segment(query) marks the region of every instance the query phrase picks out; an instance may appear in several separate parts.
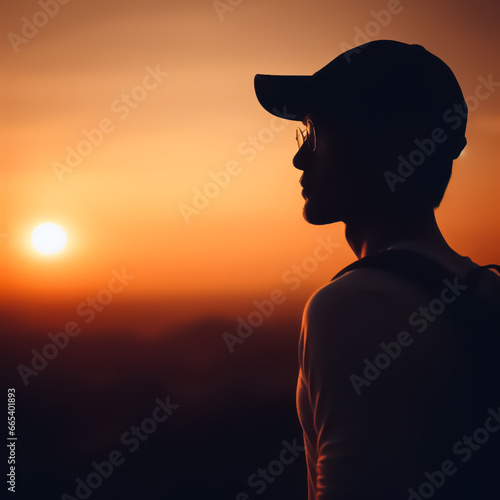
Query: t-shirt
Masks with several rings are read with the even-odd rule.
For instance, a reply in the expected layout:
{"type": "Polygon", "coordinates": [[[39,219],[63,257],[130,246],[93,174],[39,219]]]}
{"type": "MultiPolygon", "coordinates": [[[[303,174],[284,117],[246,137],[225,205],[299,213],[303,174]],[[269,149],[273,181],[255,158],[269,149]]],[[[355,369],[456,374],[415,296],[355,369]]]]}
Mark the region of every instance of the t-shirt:
{"type": "MultiPolygon", "coordinates": [[[[446,446],[429,461],[425,443],[429,443],[429,428],[441,415],[440,401],[450,390],[456,378],[457,358],[457,345],[453,323],[446,310],[463,295],[465,274],[478,266],[467,258],[461,258],[450,263],[439,256],[434,256],[454,274],[454,279],[447,280],[438,294],[405,278],[377,269],[363,268],[350,271],[319,290],[311,297],[305,308],[299,346],[299,372],[296,397],[298,415],[303,430],[308,476],[308,500],[403,499],[418,500],[435,496],[445,490],[444,484],[455,480],[468,465],[465,459],[476,453],[468,441],[461,443],[462,435],[456,435],[456,447],[446,446]]],[[[500,430],[500,389],[497,407],[484,408],[484,419],[492,429],[498,424],[500,430]]],[[[498,283],[498,278],[487,270],[490,279],[498,283]]],[[[464,429],[464,435],[475,429],[464,429]]]]}

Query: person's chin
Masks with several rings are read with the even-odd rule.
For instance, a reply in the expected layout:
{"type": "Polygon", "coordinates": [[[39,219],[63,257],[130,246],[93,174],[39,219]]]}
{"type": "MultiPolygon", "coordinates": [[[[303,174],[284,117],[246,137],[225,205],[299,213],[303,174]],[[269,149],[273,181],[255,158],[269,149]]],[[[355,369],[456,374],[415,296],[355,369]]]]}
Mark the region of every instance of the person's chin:
{"type": "Polygon", "coordinates": [[[303,209],[303,215],[305,220],[309,223],[313,225],[323,225],[327,224],[342,221],[341,217],[337,214],[331,208],[327,209],[323,206],[319,206],[311,201],[312,200],[306,198],[305,203],[303,209]]]}

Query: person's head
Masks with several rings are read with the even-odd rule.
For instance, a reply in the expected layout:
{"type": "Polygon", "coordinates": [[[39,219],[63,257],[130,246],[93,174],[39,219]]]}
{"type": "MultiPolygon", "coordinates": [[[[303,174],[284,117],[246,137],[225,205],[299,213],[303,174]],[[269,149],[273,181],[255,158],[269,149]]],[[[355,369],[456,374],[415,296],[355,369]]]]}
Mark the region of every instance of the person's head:
{"type": "Polygon", "coordinates": [[[256,94],[264,108],[275,115],[303,122],[312,137],[302,145],[294,160],[294,165],[304,172],[302,179],[306,201],[304,211],[305,219],[314,224],[323,224],[337,221],[381,216],[398,211],[417,212],[438,207],[450,178],[453,159],[458,157],[466,143],[467,107],[459,85],[450,68],[442,61],[420,46],[391,41],[374,41],[342,54],[312,76],[285,76],[255,75],[256,94]]]}

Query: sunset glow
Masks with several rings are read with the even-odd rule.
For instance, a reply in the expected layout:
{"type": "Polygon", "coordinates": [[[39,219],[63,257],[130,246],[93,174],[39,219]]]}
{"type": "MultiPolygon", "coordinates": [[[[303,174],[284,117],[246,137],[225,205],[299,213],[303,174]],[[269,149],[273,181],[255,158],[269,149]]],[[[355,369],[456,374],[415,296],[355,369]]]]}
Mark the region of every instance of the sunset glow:
{"type": "Polygon", "coordinates": [[[421,44],[450,64],[461,84],[470,109],[467,150],[456,163],[449,189],[436,215],[450,246],[479,263],[498,261],[498,212],[500,101],[496,63],[497,28],[486,8],[403,1],[338,3],[315,1],[305,8],[303,2],[240,2],[237,6],[198,0],[188,4],[112,2],[66,2],[46,21],[39,1],[12,3],[2,20],[4,69],[0,142],[6,155],[1,179],[6,188],[0,202],[1,265],[5,266],[1,296],[20,305],[28,297],[65,297],[77,303],[105,283],[111,269],[124,267],[138,277],[127,291],[130,298],[211,297],[215,294],[248,296],[249,304],[282,285],[282,275],[311,256],[318,237],[331,238],[339,245],[331,257],[297,287],[296,299],[307,300],[308,295],[355,258],[344,238],[344,224],[314,227],[302,220],[301,173],[293,167],[296,122],[271,117],[258,103],[253,88],[254,74],[312,74],[350,46],[379,38],[421,44]],[[55,254],[56,259],[34,259],[26,244],[34,227],[34,218],[57,221],[67,231],[72,250],[55,254]]]}

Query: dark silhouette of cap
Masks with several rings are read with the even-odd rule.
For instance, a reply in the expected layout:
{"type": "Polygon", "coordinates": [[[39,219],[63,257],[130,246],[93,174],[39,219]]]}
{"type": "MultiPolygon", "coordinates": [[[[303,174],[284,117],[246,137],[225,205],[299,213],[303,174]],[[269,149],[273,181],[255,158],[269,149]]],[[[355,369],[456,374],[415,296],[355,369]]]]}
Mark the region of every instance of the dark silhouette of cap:
{"type": "MultiPolygon", "coordinates": [[[[412,45],[390,40],[378,40],[354,48],[340,55],[313,75],[290,76],[256,74],[254,82],[256,94],[261,105],[272,114],[284,118],[301,121],[311,112],[330,118],[353,123],[362,121],[378,130],[399,128],[415,131],[424,130],[429,131],[443,124],[443,117],[448,111],[457,113],[455,106],[461,106],[462,114],[466,116],[467,108],[461,88],[451,69],[440,59],[419,45],[412,45]]],[[[465,133],[466,117],[455,134],[463,137],[465,133]]]]}

